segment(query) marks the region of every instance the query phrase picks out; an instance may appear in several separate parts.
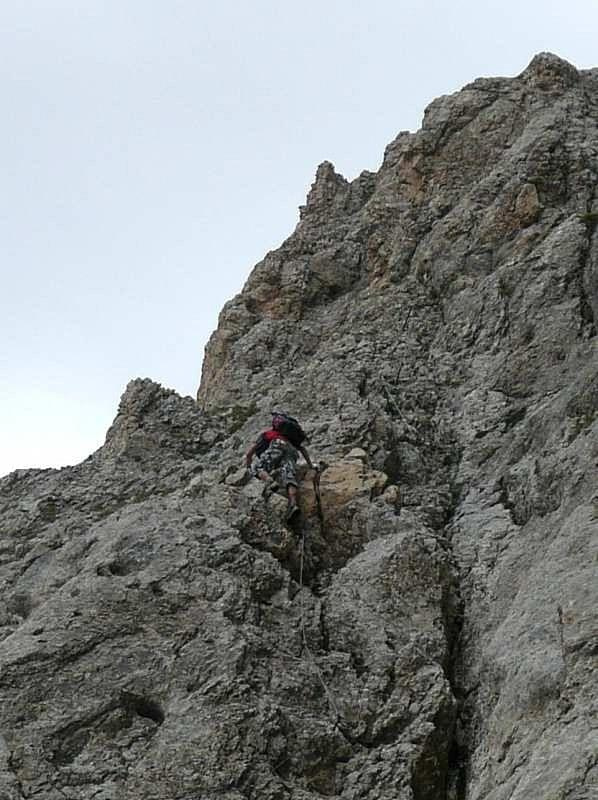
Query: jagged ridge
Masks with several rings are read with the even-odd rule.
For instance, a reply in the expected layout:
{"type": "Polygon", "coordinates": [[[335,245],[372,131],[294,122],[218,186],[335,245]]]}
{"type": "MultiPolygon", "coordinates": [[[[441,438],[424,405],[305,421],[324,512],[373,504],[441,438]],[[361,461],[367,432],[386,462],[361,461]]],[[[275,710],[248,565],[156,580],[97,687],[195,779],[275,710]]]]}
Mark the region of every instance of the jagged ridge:
{"type": "Polygon", "coordinates": [[[257,266],[241,294],[226,306],[208,349],[197,405],[144,380],[130,384],[104,447],[80,466],[62,471],[18,472],[1,482],[2,541],[0,782],[7,798],[282,798],[530,800],[589,800],[596,791],[595,674],[596,431],[595,316],[597,310],[596,185],[598,71],[581,72],[555,56],[541,53],[517,79],[483,79],[432,103],[417,134],[402,134],[387,148],[381,169],[348,183],[327,162],[320,167],[295,234],[257,266]],[[326,525],[321,531],[308,481],[304,481],[305,585],[299,586],[300,551],[275,500],[267,507],[239,469],[243,445],[257,433],[274,403],[295,411],[310,430],[316,453],[330,465],[321,477],[326,525]]]}

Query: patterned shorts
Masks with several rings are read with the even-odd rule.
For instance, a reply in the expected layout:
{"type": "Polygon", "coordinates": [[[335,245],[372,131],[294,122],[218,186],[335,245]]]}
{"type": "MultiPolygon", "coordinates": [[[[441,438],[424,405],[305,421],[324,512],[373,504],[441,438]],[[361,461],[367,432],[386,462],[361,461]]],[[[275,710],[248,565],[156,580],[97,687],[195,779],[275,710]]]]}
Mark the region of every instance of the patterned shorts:
{"type": "Polygon", "coordinates": [[[294,447],[289,443],[280,439],[275,439],[271,443],[268,449],[254,461],[251,467],[251,474],[256,478],[258,471],[262,470],[270,474],[274,471],[278,471],[280,481],[284,487],[289,485],[297,487],[296,463],[298,454],[294,447]]]}

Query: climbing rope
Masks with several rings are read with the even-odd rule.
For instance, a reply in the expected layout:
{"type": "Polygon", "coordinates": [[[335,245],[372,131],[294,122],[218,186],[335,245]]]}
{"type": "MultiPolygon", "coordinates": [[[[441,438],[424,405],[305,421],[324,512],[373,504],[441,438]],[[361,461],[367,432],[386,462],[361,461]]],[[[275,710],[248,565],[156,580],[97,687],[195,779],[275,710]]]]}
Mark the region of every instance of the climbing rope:
{"type": "MultiPolygon", "coordinates": [[[[305,614],[303,590],[304,557],[306,540],[305,531],[303,527],[301,537],[301,543],[299,573],[300,597],[300,622],[302,642],[304,648],[315,670],[328,702],[330,708],[334,715],[334,728],[339,727],[342,720],[341,716],[333,696],[328,687],[314,655],[308,643],[305,626],[305,614]]],[[[320,471],[318,468],[315,473],[313,480],[314,490],[319,519],[322,533],[324,533],[324,519],[322,510],[320,490],[319,486],[320,482],[320,471]]]]}
{"type": "Polygon", "coordinates": [[[324,535],[325,531],[325,525],[323,512],[322,508],[320,488],[320,483],[321,469],[317,468],[314,473],[313,480],[313,485],[316,502],[317,512],[320,525],[321,534],[324,535]]]}
{"type": "MultiPolygon", "coordinates": [[[[305,604],[303,588],[305,588],[303,579],[306,538],[305,528],[303,526],[301,534],[299,568],[300,624],[302,647],[313,667],[324,692],[330,710],[334,718],[333,723],[334,730],[340,731],[345,738],[353,744],[357,742],[356,738],[352,735],[341,715],[333,695],[327,685],[322,672],[308,642],[305,623],[305,604]]],[[[325,526],[320,490],[320,477],[322,466],[315,473],[313,480],[313,485],[317,508],[317,512],[322,534],[324,534],[325,526]]],[[[280,769],[291,761],[291,755],[286,755],[272,767],[286,788],[292,789],[290,785],[285,781],[280,773],[280,769]]]]}

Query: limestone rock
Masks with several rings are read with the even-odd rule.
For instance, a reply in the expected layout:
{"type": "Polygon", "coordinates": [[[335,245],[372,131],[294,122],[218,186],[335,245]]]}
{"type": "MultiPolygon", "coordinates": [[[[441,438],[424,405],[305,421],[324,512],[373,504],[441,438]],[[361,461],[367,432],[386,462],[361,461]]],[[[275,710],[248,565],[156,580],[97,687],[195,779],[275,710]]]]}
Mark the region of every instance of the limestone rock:
{"type": "MultiPolygon", "coordinates": [[[[382,472],[365,468],[360,460],[347,458],[330,463],[322,473],[320,483],[323,507],[326,514],[334,517],[341,512],[344,505],[360,498],[365,498],[369,500],[381,494],[388,481],[388,477],[382,472]]],[[[302,504],[307,513],[314,513],[315,504],[311,489],[311,472],[307,479],[302,482],[302,504]]]]}
{"type": "Polygon", "coordinates": [[[579,71],[558,57],[543,52],[516,78],[484,78],[430,104],[417,134],[402,133],[387,147],[380,170],[347,182],[328,162],[321,165],[294,234],[255,268],[241,293],[225,306],[207,352],[197,404],[144,379],[130,382],[103,446],[80,465],[63,470],[22,470],[0,480],[0,798],[59,800],[310,800],[323,796],[363,800],[593,800],[598,790],[597,676],[598,386],[597,376],[598,244],[597,232],[598,70],[579,71]],[[262,498],[262,484],[247,477],[242,454],[266,424],[272,407],[289,409],[306,425],[313,461],[321,463],[319,508],[311,471],[300,465],[301,518],[287,526],[285,497],[262,498]]]}

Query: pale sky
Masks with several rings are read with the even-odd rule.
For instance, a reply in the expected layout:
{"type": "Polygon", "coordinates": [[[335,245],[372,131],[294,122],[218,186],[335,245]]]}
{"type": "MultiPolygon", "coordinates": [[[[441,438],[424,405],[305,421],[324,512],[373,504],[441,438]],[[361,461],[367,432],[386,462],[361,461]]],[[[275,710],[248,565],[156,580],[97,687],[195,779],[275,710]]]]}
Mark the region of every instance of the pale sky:
{"type": "Polygon", "coordinates": [[[224,302],[240,290],[253,265],[291,234],[318,164],[327,158],[348,178],[379,166],[385,145],[401,130],[417,130],[426,104],[439,95],[455,91],[478,76],[517,75],[537,52],[549,49],[581,68],[598,66],[598,0],[462,0],[417,2],[413,0],[305,0],[295,4],[280,0],[2,0],[0,7],[0,85],[3,110],[0,140],[2,191],[0,198],[1,285],[0,307],[0,476],[16,468],[58,466],[79,462],[101,445],[128,379],[147,376],[183,394],[196,395],[204,347],[224,302]]]}

